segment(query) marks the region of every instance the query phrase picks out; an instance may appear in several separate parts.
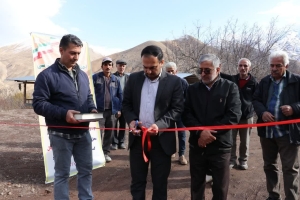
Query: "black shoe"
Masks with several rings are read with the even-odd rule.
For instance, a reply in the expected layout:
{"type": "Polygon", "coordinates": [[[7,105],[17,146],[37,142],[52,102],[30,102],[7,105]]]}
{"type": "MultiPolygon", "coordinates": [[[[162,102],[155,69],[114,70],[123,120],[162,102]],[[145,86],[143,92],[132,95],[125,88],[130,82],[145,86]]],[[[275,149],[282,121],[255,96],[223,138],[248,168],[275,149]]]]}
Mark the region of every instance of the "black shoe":
{"type": "Polygon", "coordinates": [[[117,150],[118,149],[117,144],[112,144],[110,148],[112,150],[117,150]]]}
{"type": "Polygon", "coordinates": [[[283,200],[280,198],[275,198],[269,197],[265,200],[283,200]]]}
{"type": "Polygon", "coordinates": [[[126,147],[124,143],[121,144],[117,147],[120,149],[126,149],[126,147]]]}

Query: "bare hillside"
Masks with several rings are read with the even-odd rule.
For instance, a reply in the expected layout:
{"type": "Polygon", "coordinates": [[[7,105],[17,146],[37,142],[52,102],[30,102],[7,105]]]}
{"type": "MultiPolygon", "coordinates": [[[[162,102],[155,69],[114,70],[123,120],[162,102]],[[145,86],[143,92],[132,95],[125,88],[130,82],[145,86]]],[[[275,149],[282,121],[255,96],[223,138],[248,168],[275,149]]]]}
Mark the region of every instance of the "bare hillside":
{"type": "MultiPolygon", "coordinates": [[[[143,48],[150,45],[154,45],[159,46],[163,51],[165,55],[167,50],[171,52],[164,43],[165,42],[150,41],[145,42],[139,45],[124,51],[110,55],[110,56],[113,60],[113,61],[115,65],[115,61],[119,59],[123,59],[127,61],[127,65],[126,72],[134,72],[142,70],[141,56],[140,55],[143,48]]],[[[102,58],[95,60],[92,63],[93,72],[97,72],[101,71],[101,66],[102,58]]],[[[113,71],[116,71],[115,67],[113,71]]]]}
{"type": "MultiPolygon", "coordinates": [[[[7,94],[14,93],[18,91],[18,87],[16,82],[5,80],[8,78],[12,78],[26,76],[33,76],[34,72],[32,54],[30,39],[21,43],[18,43],[6,46],[0,47],[0,94],[6,93],[7,94]]],[[[94,51],[93,49],[89,48],[90,58],[91,62],[92,61],[101,57],[102,55],[94,51]]],[[[29,86],[29,91],[32,90],[32,86],[29,86]]]]}

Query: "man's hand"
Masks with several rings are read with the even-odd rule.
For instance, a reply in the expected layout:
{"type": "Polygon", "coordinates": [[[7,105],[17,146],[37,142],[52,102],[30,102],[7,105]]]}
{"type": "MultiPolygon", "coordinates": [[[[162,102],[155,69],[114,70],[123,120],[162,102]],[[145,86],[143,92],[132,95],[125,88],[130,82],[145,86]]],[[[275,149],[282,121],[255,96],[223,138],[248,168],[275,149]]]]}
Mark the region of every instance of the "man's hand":
{"type": "MultiPolygon", "coordinates": [[[[137,129],[139,127],[136,127],[136,120],[135,122],[134,120],[130,122],[129,127],[130,130],[128,131],[130,132],[134,135],[136,136],[140,136],[140,134],[141,130],[137,129]]],[[[140,126],[141,123],[142,122],[138,122],[140,126]]]]}
{"type": "Polygon", "coordinates": [[[284,105],[280,107],[280,108],[282,112],[285,116],[289,116],[293,115],[293,110],[291,106],[287,105],[284,105]]]}
{"type": "Polygon", "coordinates": [[[151,136],[154,136],[158,134],[158,126],[156,124],[152,124],[147,130],[147,134],[151,136]]]}
{"type": "Polygon", "coordinates": [[[90,112],[93,113],[97,113],[99,112],[95,109],[94,109],[90,112]]]}
{"type": "Polygon", "coordinates": [[[78,114],[81,112],[73,110],[68,110],[66,116],[66,121],[69,123],[76,124],[81,123],[79,121],[74,118],[74,114],[78,114]]]}
{"type": "Polygon", "coordinates": [[[203,148],[207,146],[206,145],[216,140],[216,137],[211,134],[216,133],[217,133],[217,131],[211,130],[203,130],[200,135],[200,139],[199,137],[198,142],[199,147],[203,148]]]}
{"type": "Polygon", "coordinates": [[[262,116],[262,120],[265,122],[274,122],[274,118],[276,118],[269,112],[265,111],[262,116]]]}
{"type": "Polygon", "coordinates": [[[121,115],[121,111],[118,111],[115,116],[117,117],[115,118],[119,118],[121,115]]]}

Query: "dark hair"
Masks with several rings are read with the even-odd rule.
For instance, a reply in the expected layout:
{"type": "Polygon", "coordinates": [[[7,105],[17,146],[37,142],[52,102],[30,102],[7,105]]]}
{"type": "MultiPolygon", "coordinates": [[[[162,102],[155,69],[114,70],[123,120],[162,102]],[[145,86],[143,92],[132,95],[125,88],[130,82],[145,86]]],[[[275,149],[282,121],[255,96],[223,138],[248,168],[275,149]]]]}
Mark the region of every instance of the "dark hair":
{"type": "Polygon", "coordinates": [[[162,61],[163,57],[163,53],[161,48],[157,46],[153,45],[151,45],[146,47],[142,50],[141,54],[141,58],[144,55],[151,55],[158,58],[159,61],[162,61]]]}
{"type": "Polygon", "coordinates": [[[69,43],[72,43],[76,45],[77,46],[78,46],[82,47],[83,45],[82,41],[76,36],[71,34],[66,34],[68,35],[64,35],[60,41],[59,47],[61,47],[65,49],[69,46],[69,43]]]}
{"type": "Polygon", "coordinates": [[[112,63],[112,66],[115,64],[111,61],[104,61],[106,62],[102,62],[101,67],[106,63],[112,63]]]}

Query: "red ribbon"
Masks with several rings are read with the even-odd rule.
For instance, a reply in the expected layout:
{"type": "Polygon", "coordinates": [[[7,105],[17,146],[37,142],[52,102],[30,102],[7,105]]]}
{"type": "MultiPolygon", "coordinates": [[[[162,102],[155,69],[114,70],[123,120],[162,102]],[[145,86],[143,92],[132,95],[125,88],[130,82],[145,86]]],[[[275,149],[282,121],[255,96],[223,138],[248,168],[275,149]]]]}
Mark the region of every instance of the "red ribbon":
{"type": "Polygon", "coordinates": [[[145,153],[145,149],[144,147],[146,138],[147,136],[147,151],[149,152],[151,149],[151,142],[150,135],[147,134],[148,130],[147,132],[148,129],[145,127],[143,126],[141,127],[142,131],[142,141],[143,157],[145,162],[148,162],[149,160],[146,155],[145,153]]]}
{"type": "MultiPolygon", "coordinates": [[[[300,123],[300,119],[292,119],[294,120],[289,120],[272,122],[268,122],[256,124],[247,124],[229,125],[209,126],[188,127],[182,128],[181,128],[160,129],[159,132],[177,131],[181,131],[190,130],[188,131],[195,130],[210,130],[231,129],[237,129],[244,128],[261,127],[268,126],[281,125],[297,123],[300,123]]],[[[147,128],[142,126],[141,128],[142,130],[142,139],[143,157],[145,162],[148,162],[149,160],[146,155],[145,152],[144,146],[146,138],[147,136],[147,151],[149,152],[151,149],[151,142],[150,135],[147,134],[147,128]]],[[[68,128],[89,129],[95,129],[112,130],[116,130],[116,128],[105,128],[87,127],[83,127],[77,126],[79,127],[57,126],[49,126],[47,127],[60,128],[68,128]]],[[[46,126],[48,125],[32,124],[24,124],[6,123],[0,122],[0,125],[25,126],[23,127],[30,126],[46,126]]],[[[118,129],[121,130],[129,130],[127,129],[118,129]]]]}
{"type": "MultiPolygon", "coordinates": [[[[300,119],[294,119],[292,120],[279,121],[271,122],[267,122],[255,124],[247,124],[227,125],[207,126],[188,127],[182,128],[159,129],[160,132],[177,131],[183,131],[190,130],[188,131],[195,130],[210,130],[231,129],[239,129],[243,128],[262,127],[266,126],[283,125],[296,123],[300,123],[300,119]]],[[[56,126],[52,125],[46,126],[48,125],[32,124],[23,124],[9,123],[1,122],[0,120],[0,125],[18,126],[31,127],[39,126],[43,127],[61,128],[88,129],[92,129],[113,130],[118,130],[118,128],[100,128],[92,127],[72,126],[56,126]]],[[[129,129],[123,128],[119,128],[119,130],[131,130],[129,129]]]]}

